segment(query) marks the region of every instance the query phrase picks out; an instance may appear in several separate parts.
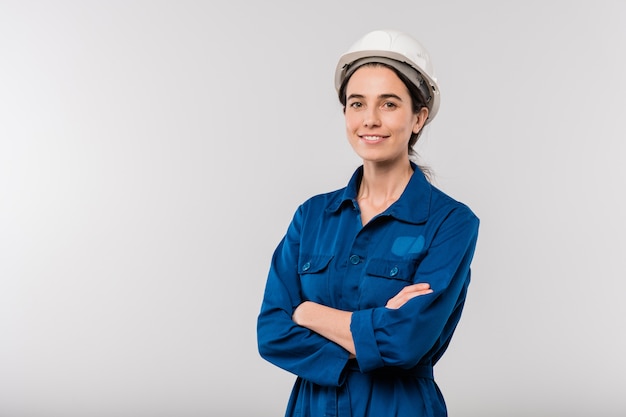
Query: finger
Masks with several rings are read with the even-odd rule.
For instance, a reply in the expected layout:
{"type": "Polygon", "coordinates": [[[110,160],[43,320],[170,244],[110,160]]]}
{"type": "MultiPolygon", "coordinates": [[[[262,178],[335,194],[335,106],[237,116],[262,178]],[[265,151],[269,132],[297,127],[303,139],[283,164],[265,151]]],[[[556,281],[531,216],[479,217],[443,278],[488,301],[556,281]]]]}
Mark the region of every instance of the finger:
{"type": "Polygon", "coordinates": [[[411,299],[423,295],[429,294],[433,292],[429,287],[428,289],[424,289],[409,291],[401,291],[400,293],[393,297],[387,302],[386,307],[389,308],[396,309],[402,306],[411,299]]]}
{"type": "Polygon", "coordinates": [[[416,283],[404,288],[409,288],[417,290],[431,289],[429,283],[416,283]]]}
{"type": "Polygon", "coordinates": [[[416,290],[408,291],[396,297],[401,300],[404,300],[405,302],[417,296],[428,294],[432,293],[434,291],[431,289],[419,289],[421,290],[416,290]]]}
{"type": "Polygon", "coordinates": [[[420,283],[416,284],[413,284],[402,288],[401,290],[396,296],[403,294],[410,293],[416,291],[421,291],[430,289],[430,285],[427,283],[420,283]]]}

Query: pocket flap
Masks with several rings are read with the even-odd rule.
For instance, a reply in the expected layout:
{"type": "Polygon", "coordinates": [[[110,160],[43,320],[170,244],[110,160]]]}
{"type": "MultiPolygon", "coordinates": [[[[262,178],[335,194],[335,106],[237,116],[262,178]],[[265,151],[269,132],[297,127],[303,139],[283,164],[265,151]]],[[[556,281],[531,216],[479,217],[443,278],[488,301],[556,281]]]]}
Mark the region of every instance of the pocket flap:
{"type": "Polygon", "coordinates": [[[371,259],[366,268],[367,274],[375,276],[412,282],[415,272],[416,266],[416,262],[412,261],[376,259],[371,259]]]}
{"type": "Polygon", "coordinates": [[[306,274],[317,273],[323,270],[328,266],[330,262],[333,257],[332,255],[314,255],[312,256],[304,256],[300,257],[298,268],[298,272],[301,274],[306,274]]]}

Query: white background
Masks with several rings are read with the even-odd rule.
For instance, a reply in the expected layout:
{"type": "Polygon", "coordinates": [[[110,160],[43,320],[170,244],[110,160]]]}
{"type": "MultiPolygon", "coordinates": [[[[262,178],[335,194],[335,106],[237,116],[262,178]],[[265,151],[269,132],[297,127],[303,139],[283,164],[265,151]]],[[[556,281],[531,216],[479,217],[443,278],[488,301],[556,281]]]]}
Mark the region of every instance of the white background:
{"type": "Polygon", "coordinates": [[[435,185],[472,207],[482,221],[467,307],[451,346],[435,371],[452,416],[626,416],[625,214],[626,1],[314,1],[20,1],[0,1],[0,417],[111,417],[282,416],[294,377],[262,360],[257,353],[255,327],[270,257],[298,204],[311,195],[343,187],[359,162],[346,142],[341,111],[332,84],[337,57],[368,30],[392,28],[410,32],[430,50],[442,91],[442,109],[420,143],[421,159],[436,171],[435,185]]]}

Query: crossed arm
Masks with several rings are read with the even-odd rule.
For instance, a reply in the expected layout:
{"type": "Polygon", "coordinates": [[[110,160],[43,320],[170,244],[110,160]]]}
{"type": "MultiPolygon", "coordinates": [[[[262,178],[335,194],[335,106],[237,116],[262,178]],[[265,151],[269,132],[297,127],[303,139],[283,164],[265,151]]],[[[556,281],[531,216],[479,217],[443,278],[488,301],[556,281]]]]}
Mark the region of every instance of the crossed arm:
{"type": "MultiPolygon", "coordinates": [[[[355,357],[356,353],[354,342],[350,329],[350,325],[352,312],[335,309],[324,305],[309,301],[305,301],[297,307],[292,316],[293,321],[300,326],[304,327],[319,334],[329,340],[341,346],[349,352],[351,357],[355,357]]],[[[408,301],[413,298],[422,295],[432,293],[429,283],[419,283],[404,287],[399,293],[387,301],[385,307],[391,309],[398,309],[408,301]]]]}

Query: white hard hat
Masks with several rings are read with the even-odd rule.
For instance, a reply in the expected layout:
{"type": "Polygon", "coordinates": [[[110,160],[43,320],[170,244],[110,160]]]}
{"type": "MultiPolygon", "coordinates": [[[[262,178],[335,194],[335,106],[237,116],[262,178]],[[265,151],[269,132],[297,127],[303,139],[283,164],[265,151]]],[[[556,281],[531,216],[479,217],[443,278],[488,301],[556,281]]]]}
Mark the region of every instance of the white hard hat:
{"type": "Polygon", "coordinates": [[[408,34],[394,30],[377,30],[367,34],[351,46],[347,52],[341,56],[337,65],[335,75],[335,87],[338,92],[345,78],[361,65],[370,62],[381,62],[392,66],[406,76],[424,93],[429,111],[427,123],[433,120],[439,110],[440,100],[440,90],[434,75],[433,66],[428,53],[424,46],[408,34]]]}

